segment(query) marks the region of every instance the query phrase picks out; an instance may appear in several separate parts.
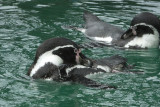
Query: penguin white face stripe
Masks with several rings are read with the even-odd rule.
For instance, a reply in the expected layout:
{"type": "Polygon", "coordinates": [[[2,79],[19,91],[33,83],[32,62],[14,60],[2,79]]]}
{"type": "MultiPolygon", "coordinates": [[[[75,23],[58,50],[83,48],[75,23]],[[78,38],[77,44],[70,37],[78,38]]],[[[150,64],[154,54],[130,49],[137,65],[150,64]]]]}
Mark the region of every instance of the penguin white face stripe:
{"type": "Polygon", "coordinates": [[[76,65],[70,68],[67,68],[66,70],[67,76],[69,73],[69,72],[76,68],[90,68],[82,65],[76,65]]]}
{"type": "Polygon", "coordinates": [[[65,45],[63,46],[59,46],[53,49],[52,51],[54,51],[58,50],[62,48],[66,48],[69,47],[76,48],[72,45],[65,45]]]}
{"type": "Polygon", "coordinates": [[[154,34],[156,30],[158,32],[156,28],[154,26],[144,23],[137,23],[139,24],[135,24],[135,25],[130,27],[131,29],[140,25],[147,26],[151,28],[154,32],[154,34]]]}
{"type": "Polygon", "coordinates": [[[108,66],[104,66],[98,65],[97,68],[99,68],[107,72],[111,72],[111,68],[108,66]]]}

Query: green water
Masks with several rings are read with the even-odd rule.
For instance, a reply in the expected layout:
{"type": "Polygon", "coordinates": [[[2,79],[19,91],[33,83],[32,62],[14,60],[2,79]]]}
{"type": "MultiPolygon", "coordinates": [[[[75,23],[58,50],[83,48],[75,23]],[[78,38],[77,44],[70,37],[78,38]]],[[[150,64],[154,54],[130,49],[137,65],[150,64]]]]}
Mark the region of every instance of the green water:
{"type": "Polygon", "coordinates": [[[99,16],[99,18],[112,24],[121,27],[125,30],[129,26],[130,22],[135,15],[143,11],[148,11],[153,13],[160,17],[160,0],[96,0],[92,1],[88,0],[0,0],[0,107],[66,107],[105,107],[109,106],[118,107],[159,107],[160,103],[160,49],[140,50],[122,50],[104,47],[105,48],[95,48],[82,50],[87,56],[93,58],[100,58],[117,54],[128,58],[128,63],[135,65],[135,70],[139,70],[144,71],[144,74],[118,73],[100,74],[102,75],[93,76],[92,79],[105,84],[110,84],[118,86],[118,89],[114,90],[102,90],[86,87],[78,84],[64,83],[60,83],[38,80],[31,80],[26,74],[28,69],[33,61],[36,49],[42,41],[54,37],[66,37],[80,44],[88,42],[82,33],[65,29],[61,26],[75,25],[76,26],[82,26],[83,21],[82,16],[84,10],[88,10],[99,16]]]}

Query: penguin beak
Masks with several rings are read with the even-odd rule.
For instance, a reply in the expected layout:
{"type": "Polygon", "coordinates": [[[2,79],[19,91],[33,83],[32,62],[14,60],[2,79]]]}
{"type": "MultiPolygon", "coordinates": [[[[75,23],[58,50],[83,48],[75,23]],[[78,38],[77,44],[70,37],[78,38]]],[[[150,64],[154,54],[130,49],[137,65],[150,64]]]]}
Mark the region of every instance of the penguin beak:
{"type": "Polygon", "coordinates": [[[125,39],[123,40],[130,38],[128,37],[136,36],[137,35],[136,28],[137,27],[130,27],[121,37],[121,39],[125,39]]]}
{"type": "Polygon", "coordinates": [[[93,65],[93,61],[82,54],[80,50],[79,50],[75,52],[76,54],[76,63],[82,65],[89,67],[91,67],[93,65]]]}
{"type": "Polygon", "coordinates": [[[80,59],[79,57],[80,64],[88,67],[92,67],[93,63],[93,61],[82,54],[80,54],[80,59]]]}
{"type": "Polygon", "coordinates": [[[88,67],[92,67],[93,65],[93,61],[91,59],[87,58],[81,58],[80,56],[80,64],[88,67]]]}

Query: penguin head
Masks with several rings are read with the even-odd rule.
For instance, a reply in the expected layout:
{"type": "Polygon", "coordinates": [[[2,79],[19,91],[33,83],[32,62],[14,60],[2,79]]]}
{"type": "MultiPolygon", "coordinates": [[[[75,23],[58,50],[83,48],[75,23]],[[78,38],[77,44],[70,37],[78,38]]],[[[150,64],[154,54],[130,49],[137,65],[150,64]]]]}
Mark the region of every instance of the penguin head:
{"type": "Polygon", "coordinates": [[[151,13],[147,12],[143,12],[135,16],[131,22],[130,27],[121,37],[121,39],[125,39],[124,40],[126,39],[133,38],[137,36],[138,37],[142,37],[143,35],[150,34],[157,35],[157,32],[159,37],[160,29],[160,21],[158,17],[151,13]]]}
{"type": "Polygon", "coordinates": [[[78,45],[74,42],[70,40],[65,38],[60,38],[61,37],[57,38],[52,38],[45,41],[39,46],[36,52],[36,55],[33,63],[28,72],[28,76],[29,74],[31,77],[35,74],[39,74],[44,75],[42,74],[42,70],[46,69],[46,72],[43,73],[49,72],[53,71],[53,65],[57,67],[59,67],[63,65],[71,66],[78,65],[92,66],[92,61],[89,59],[84,55],[82,53],[78,45]],[[50,70],[47,70],[48,69],[50,70]]]}
{"type": "MultiPolygon", "coordinates": [[[[52,53],[49,55],[52,55],[58,57],[62,60],[63,64],[71,64],[75,65],[76,64],[80,64],[88,66],[90,66],[91,62],[91,60],[86,57],[86,56],[82,54],[80,47],[74,42],[66,38],[59,37],[57,38],[52,38],[45,41],[39,46],[36,53],[35,61],[36,63],[38,59],[44,54],[48,52],[52,53]]],[[[56,60],[55,61],[56,63],[56,60]]]]}
{"type": "Polygon", "coordinates": [[[157,32],[157,28],[156,30],[152,25],[148,25],[144,23],[140,23],[133,26],[129,26],[131,27],[121,36],[121,39],[125,40],[126,39],[131,39],[135,37],[143,37],[143,35],[151,34],[154,35],[159,35],[158,30],[157,32]]]}
{"type": "Polygon", "coordinates": [[[81,65],[90,66],[91,62],[90,59],[89,59],[83,55],[80,48],[76,46],[72,45],[65,45],[63,46],[59,46],[55,48],[52,50],[52,54],[57,56],[61,58],[63,60],[63,64],[72,65],[78,65],[76,64],[81,65]]]}

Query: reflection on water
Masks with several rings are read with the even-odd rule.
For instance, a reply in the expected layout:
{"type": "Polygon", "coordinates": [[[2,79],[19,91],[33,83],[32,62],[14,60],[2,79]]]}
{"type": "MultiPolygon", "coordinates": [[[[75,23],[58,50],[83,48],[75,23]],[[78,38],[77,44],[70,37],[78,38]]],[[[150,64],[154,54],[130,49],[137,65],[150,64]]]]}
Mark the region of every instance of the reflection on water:
{"type": "Polygon", "coordinates": [[[154,0],[150,1],[146,0],[92,0],[94,1],[86,0],[46,0],[2,0],[0,3],[0,71],[0,106],[32,106],[82,106],[137,106],[159,106],[160,90],[159,92],[160,75],[159,70],[160,72],[160,49],[140,50],[123,50],[105,47],[103,48],[98,48],[84,49],[83,52],[88,56],[92,58],[100,58],[117,54],[128,58],[129,64],[135,65],[135,70],[145,71],[144,74],[121,73],[117,74],[104,74],[92,77],[94,79],[105,84],[112,84],[118,86],[118,90],[102,90],[85,87],[77,84],[65,83],[48,82],[40,80],[36,81],[31,79],[25,75],[29,67],[33,61],[36,49],[41,42],[49,38],[60,36],[66,37],[80,44],[88,42],[82,33],[65,29],[62,26],[72,25],[81,27],[84,22],[82,17],[84,9],[92,12],[101,19],[112,24],[125,29],[129,26],[130,22],[135,15],[143,11],[148,11],[160,16],[160,4],[158,0],[154,0]]]}

